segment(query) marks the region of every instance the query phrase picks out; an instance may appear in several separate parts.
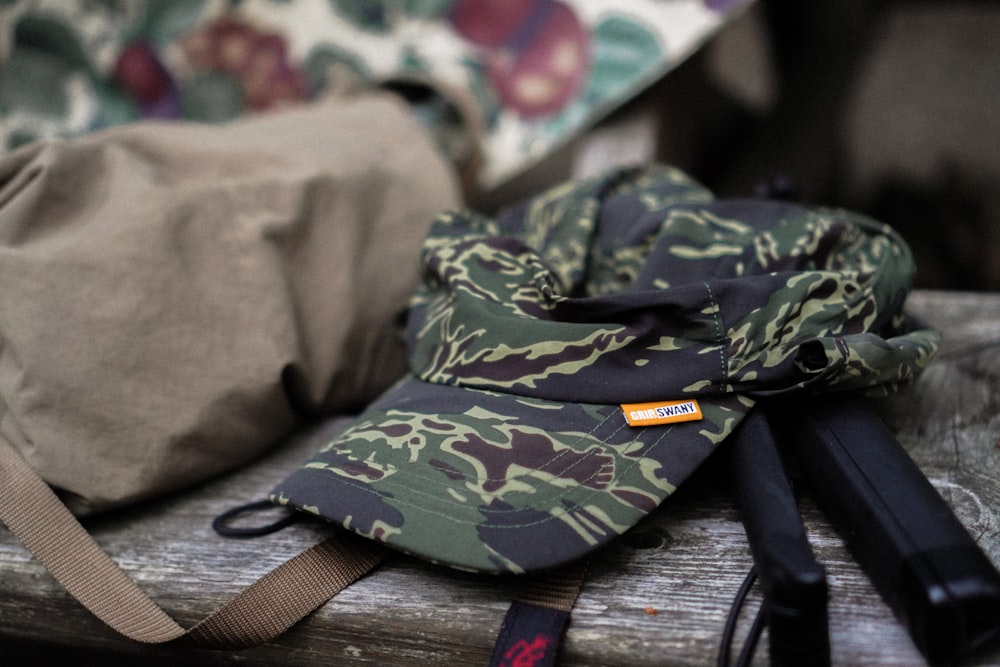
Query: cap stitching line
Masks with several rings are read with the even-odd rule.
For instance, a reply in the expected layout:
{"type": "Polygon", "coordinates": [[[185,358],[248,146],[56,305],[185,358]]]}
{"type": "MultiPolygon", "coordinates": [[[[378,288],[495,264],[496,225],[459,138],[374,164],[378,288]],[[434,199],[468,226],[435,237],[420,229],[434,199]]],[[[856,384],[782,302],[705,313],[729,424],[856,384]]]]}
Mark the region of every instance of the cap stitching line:
{"type": "MultiPolygon", "coordinates": [[[[543,462],[542,465],[549,465],[558,461],[559,459],[580,452],[570,445],[543,462]]],[[[435,485],[446,488],[450,488],[446,483],[441,481],[435,477],[418,473],[409,473],[409,478],[428,482],[435,485]]],[[[616,415],[614,410],[590,429],[585,435],[591,436],[616,415]]],[[[606,439],[612,437],[623,430],[627,426],[623,422],[618,428],[609,434],[606,439]]],[[[483,483],[497,482],[502,481],[507,478],[496,478],[490,477],[483,480],[483,483]]],[[[576,466],[582,464],[587,457],[585,456],[579,461],[569,466],[566,470],[571,470],[576,466]]],[[[578,438],[573,444],[582,442],[583,438],[578,438]]],[[[602,441],[602,444],[607,444],[602,441]]]]}
{"type": "MultiPolygon", "coordinates": [[[[429,475],[418,473],[408,473],[407,477],[444,488],[451,488],[447,483],[429,475]]],[[[542,465],[549,465],[558,461],[559,459],[580,452],[570,445],[542,463],[542,465]]],[[[615,411],[606,416],[585,434],[591,436],[615,416],[615,411]]],[[[608,445],[603,441],[614,436],[626,428],[626,424],[622,423],[617,429],[609,433],[607,437],[601,440],[601,444],[608,445]]],[[[566,468],[566,472],[577,466],[582,465],[589,455],[584,455],[580,460],[566,468]]],[[[489,477],[481,482],[486,483],[503,481],[507,478],[495,478],[489,477]]],[[[584,438],[578,438],[573,444],[582,442],[584,438]]],[[[591,475],[588,480],[593,479],[595,475],[591,475]]]]}
{"type": "Polygon", "coordinates": [[[724,394],[728,386],[729,382],[726,358],[726,347],[724,343],[722,322],[721,321],[721,307],[716,299],[710,284],[706,281],[702,281],[707,291],[708,296],[713,307],[713,319],[715,323],[715,330],[717,342],[719,346],[720,368],[722,379],[720,388],[724,394]]]}
{"type": "MultiPolygon", "coordinates": [[[[471,522],[462,520],[454,516],[438,511],[419,506],[401,499],[397,496],[393,496],[393,500],[400,506],[417,508],[422,512],[452,521],[461,525],[480,525],[482,522],[471,522]]],[[[545,517],[531,522],[524,522],[513,525],[503,525],[491,526],[491,528],[504,529],[520,529],[541,524],[559,518],[548,513],[545,517]]],[[[410,487],[407,490],[417,495],[433,498],[446,504],[463,507],[467,505],[443,496],[438,495],[410,487]]],[[[350,478],[338,476],[338,481],[350,484],[370,494],[381,496],[378,491],[369,485],[350,478]]],[[[674,430],[673,425],[666,430],[650,445],[649,449],[659,447],[670,432],[674,430]]],[[[426,480],[443,487],[448,488],[444,483],[422,475],[414,479],[426,480]]],[[[635,460],[622,472],[627,472],[639,465],[639,461],[635,460]]],[[[607,422],[611,418],[610,414],[598,426],[607,422]]],[[[620,427],[610,435],[622,431],[624,427],[620,427]]],[[[643,428],[643,433],[650,429],[643,428]]],[[[601,491],[593,490],[594,494],[601,491]]]]}
{"type": "MultiPolygon", "coordinates": [[[[416,479],[422,481],[426,481],[434,485],[444,488],[451,488],[448,484],[432,476],[418,473],[407,475],[411,479],[416,479]]],[[[568,456],[578,451],[570,445],[542,463],[542,465],[550,465],[556,462],[561,458],[568,456]]],[[[612,412],[586,432],[586,436],[591,436],[603,426],[613,417],[614,413],[612,412]]],[[[506,478],[494,478],[490,477],[482,481],[482,483],[500,482],[506,480],[506,478]]],[[[582,464],[587,457],[586,455],[577,462],[569,466],[566,471],[572,470],[576,466],[582,464]]],[[[624,424],[617,429],[610,433],[609,437],[614,436],[624,428],[624,424]]],[[[577,438],[573,444],[581,443],[584,438],[577,438]]],[[[595,476],[591,476],[588,480],[593,478],[595,476]]]]}
{"type": "MultiPolygon", "coordinates": [[[[409,487],[407,488],[411,493],[436,499],[450,505],[465,507],[466,504],[453,500],[448,497],[409,487]]],[[[432,510],[417,506],[412,503],[400,500],[398,496],[393,498],[401,505],[411,507],[418,507],[422,511],[466,525],[473,525],[469,522],[461,521],[455,517],[432,510]]],[[[349,484],[370,494],[381,495],[370,484],[362,483],[348,477],[337,476],[338,481],[349,484]]],[[[444,488],[451,488],[445,483],[428,476],[422,475],[407,475],[411,479],[429,482],[436,486],[444,488]]],[[[536,525],[557,518],[549,515],[544,518],[534,522],[526,523],[520,523],[515,526],[496,526],[502,528],[515,528],[536,525]]],[[[674,430],[673,426],[666,430],[649,446],[649,450],[659,447],[670,432],[674,430]]],[[[606,417],[587,433],[592,434],[612,418],[613,413],[606,417]]],[[[631,471],[635,466],[639,465],[639,460],[635,460],[623,470],[623,473],[631,471]]],[[[610,434],[609,438],[624,429],[624,424],[610,434]]],[[[642,433],[648,432],[649,428],[643,428],[642,433]]],[[[557,457],[549,460],[554,461],[557,457]]],[[[486,481],[497,481],[492,479],[486,481]]],[[[570,450],[566,450],[567,455],[570,450]]]]}

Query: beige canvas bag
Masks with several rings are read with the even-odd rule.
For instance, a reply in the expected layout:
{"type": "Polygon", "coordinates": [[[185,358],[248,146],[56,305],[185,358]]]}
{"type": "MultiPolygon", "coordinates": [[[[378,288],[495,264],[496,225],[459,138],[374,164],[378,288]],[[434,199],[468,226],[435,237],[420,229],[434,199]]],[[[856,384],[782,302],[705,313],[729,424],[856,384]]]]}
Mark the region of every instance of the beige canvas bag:
{"type": "Polygon", "coordinates": [[[73,140],[34,143],[0,159],[0,434],[77,514],[113,507],[183,487],[248,462],[289,432],[302,415],[359,408],[406,370],[397,322],[418,279],[418,248],[436,213],[458,204],[458,188],[450,169],[403,103],[387,95],[366,95],[276,112],[223,126],[161,123],[120,127],[73,140]]]}
{"type": "Polygon", "coordinates": [[[309,415],[358,408],[405,372],[398,320],[418,279],[418,248],[436,213],[459,202],[458,188],[450,169],[402,103],[386,95],[343,99],[252,118],[224,127],[153,123],[120,128],[81,139],[30,145],[0,160],[0,519],[79,602],[126,638],[151,643],[182,641],[213,648],[241,648],[269,641],[379,563],[383,549],[348,536],[332,536],[282,564],[196,626],[183,628],[115,564],[73,515],[110,508],[186,486],[250,461],[309,415]]]}

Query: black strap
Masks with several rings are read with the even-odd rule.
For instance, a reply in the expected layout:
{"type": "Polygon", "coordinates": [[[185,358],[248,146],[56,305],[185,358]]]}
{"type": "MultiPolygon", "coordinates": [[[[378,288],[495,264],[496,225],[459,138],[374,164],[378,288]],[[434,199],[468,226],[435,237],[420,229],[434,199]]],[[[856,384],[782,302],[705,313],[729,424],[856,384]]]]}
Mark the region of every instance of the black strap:
{"type": "Polygon", "coordinates": [[[564,634],[570,620],[572,609],[581,590],[587,567],[586,562],[579,562],[555,571],[526,577],[524,584],[518,596],[507,611],[496,641],[490,665],[494,667],[553,667],[564,634]]]}
{"type": "Polygon", "coordinates": [[[570,619],[570,612],[563,611],[515,600],[508,610],[496,642],[491,662],[492,667],[510,667],[530,665],[532,667],[552,667],[563,635],[570,619]]]}

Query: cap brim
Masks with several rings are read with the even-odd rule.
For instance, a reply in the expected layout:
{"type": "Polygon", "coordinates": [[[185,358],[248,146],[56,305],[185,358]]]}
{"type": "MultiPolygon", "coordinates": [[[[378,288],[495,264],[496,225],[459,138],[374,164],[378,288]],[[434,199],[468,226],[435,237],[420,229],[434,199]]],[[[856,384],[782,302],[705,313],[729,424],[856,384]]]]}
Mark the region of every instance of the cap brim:
{"type": "Polygon", "coordinates": [[[381,397],[350,426],[271,493],[274,501],[311,512],[360,534],[433,562],[479,572],[525,572],[555,567],[578,558],[614,539],[652,511],[709,456],[749,409],[752,401],[738,395],[699,400],[702,420],[634,428],[628,425],[620,406],[556,402],[514,395],[427,383],[409,377],[381,397]]]}

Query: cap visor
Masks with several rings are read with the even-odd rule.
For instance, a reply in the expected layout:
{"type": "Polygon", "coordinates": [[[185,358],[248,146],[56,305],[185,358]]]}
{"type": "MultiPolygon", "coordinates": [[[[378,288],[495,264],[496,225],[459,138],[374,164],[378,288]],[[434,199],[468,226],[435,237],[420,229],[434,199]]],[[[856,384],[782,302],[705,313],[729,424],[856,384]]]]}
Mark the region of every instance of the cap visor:
{"type": "Polygon", "coordinates": [[[396,385],[272,493],[272,499],[318,515],[358,533],[424,559],[462,569],[485,572],[523,572],[551,568],[576,559],[612,540],[656,508],[727,436],[750,407],[750,400],[735,396],[699,400],[703,419],[659,426],[629,427],[620,406],[556,402],[495,392],[432,384],[409,378],[396,385]]]}

